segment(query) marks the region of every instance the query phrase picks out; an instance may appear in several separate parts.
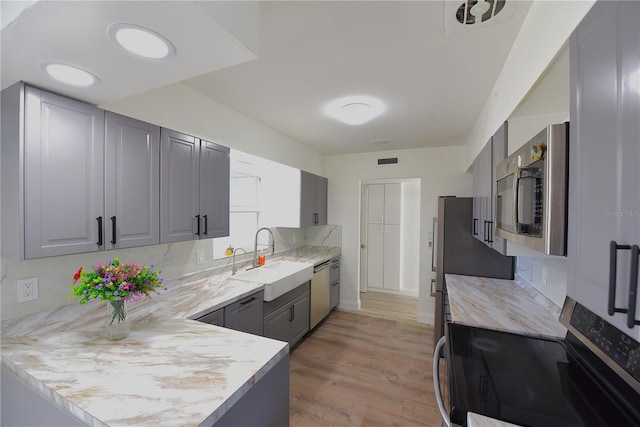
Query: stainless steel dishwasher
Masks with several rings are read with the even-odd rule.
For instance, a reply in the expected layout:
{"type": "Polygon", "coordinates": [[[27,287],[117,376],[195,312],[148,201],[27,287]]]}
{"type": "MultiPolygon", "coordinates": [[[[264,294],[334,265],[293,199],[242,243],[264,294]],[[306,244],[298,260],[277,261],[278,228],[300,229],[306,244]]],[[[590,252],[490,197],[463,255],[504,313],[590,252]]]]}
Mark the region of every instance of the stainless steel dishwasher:
{"type": "Polygon", "coordinates": [[[310,329],[313,329],[330,311],[330,261],[326,261],[314,267],[314,273],[311,282],[311,298],[310,329]]]}

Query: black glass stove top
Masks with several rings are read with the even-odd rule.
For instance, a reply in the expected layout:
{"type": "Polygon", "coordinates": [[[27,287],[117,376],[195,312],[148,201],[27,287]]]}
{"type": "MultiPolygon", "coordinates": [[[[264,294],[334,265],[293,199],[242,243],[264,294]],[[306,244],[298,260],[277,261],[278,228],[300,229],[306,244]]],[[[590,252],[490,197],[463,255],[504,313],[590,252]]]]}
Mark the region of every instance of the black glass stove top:
{"type": "Polygon", "coordinates": [[[640,426],[638,415],[621,403],[615,392],[606,391],[601,377],[584,368],[584,362],[576,357],[565,341],[557,341],[453,324],[449,324],[447,362],[449,375],[451,419],[454,424],[466,425],[466,412],[473,412],[523,426],[565,427],[580,426],[598,427],[609,426],[640,426]]]}

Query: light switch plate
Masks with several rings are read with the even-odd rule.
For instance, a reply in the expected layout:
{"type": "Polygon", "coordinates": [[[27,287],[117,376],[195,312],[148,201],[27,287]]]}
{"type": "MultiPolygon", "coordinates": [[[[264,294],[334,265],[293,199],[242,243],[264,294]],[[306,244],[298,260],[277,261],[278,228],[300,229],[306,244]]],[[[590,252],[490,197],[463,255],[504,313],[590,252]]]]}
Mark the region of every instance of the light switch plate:
{"type": "Polygon", "coordinates": [[[203,250],[197,250],[196,253],[196,264],[203,264],[205,259],[205,251],[203,250]]]}
{"type": "Polygon", "coordinates": [[[22,279],[17,281],[18,298],[18,302],[25,302],[39,299],[38,298],[38,281],[35,277],[33,278],[22,279]]]}

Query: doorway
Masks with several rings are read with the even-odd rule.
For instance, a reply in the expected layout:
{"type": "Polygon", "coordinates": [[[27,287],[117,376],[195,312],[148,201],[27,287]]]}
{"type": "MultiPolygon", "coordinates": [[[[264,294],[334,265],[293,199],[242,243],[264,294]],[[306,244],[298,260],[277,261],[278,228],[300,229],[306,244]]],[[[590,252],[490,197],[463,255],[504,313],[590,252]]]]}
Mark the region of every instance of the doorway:
{"type": "Polygon", "coordinates": [[[371,291],[417,297],[419,285],[420,199],[420,178],[409,179],[365,180],[361,181],[361,203],[360,226],[361,245],[360,256],[360,292],[371,291]]]}

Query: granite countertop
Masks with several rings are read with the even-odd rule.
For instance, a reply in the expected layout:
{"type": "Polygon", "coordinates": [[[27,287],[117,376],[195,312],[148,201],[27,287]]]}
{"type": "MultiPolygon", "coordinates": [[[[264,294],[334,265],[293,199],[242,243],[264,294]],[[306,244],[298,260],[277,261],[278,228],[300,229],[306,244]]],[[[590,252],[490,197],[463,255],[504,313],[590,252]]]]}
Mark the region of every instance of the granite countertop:
{"type": "MultiPolygon", "coordinates": [[[[106,304],[67,305],[42,312],[2,321],[2,365],[48,400],[88,425],[109,426],[142,425],[167,426],[194,426],[203,422],[214,423],[280,360],[288,354],[287,343],[202,323],[192,320],[243,298],[264,288],[262,284],[233,280],[228,266],[171,280],[168,291],[129,305],[128,313],[132,321],[132,333],[123,341],[109,341],[104,338],[103,325],[106,318],[106,304]]],[[[301,261],[317,264],[340,255],[340,249],[331,247],[304,247],[273,258],[301,261]]]]}
{"type": "Polygon", "coordinates": [[[548,338],[565,338],[567,330],[559,321],[561,309],[545,296],[522,279],[508,280],[446,274],[446,284],[451,312],[452,322],[472,326],[548,338]]]}

